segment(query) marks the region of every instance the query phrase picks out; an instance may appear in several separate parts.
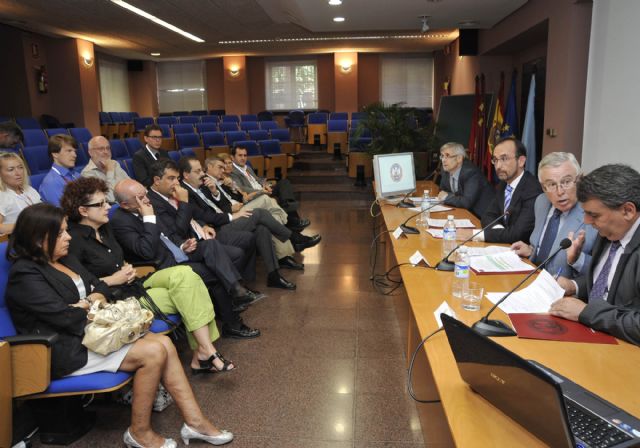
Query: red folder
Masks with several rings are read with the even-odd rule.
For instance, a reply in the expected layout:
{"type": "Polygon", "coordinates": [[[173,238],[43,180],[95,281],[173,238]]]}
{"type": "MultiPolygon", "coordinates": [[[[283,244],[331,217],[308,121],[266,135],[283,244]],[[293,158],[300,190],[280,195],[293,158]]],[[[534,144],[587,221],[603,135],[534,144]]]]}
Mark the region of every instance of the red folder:
{"type": "Polygon", "coordinates": [[[518,337],[522,338],[574,342],[596,343],[605,344],[618,344],[617,340],[612,336],[592,329],[580,323],[564,319],[544,313],[512,313],[509,317],[517,333],[518,337]]]}

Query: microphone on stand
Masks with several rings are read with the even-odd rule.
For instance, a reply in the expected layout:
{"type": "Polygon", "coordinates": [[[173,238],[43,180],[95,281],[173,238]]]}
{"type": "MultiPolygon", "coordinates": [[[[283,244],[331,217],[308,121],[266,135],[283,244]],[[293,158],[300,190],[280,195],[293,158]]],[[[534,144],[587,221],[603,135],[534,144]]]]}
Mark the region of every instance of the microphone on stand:
{"type": "Polygon", "coordinates": [[[443,259],[438,262],[436,266],[436,270],[445,271],[454,271],[455,264],[449,261],[449,257],[459,248],[465,244],[470,241],[478,235],[486,230],[502,219],[510,214],[510,210],[508,210],[474,234],[470,237],[459,244],[446,255],[443,259]]]}
{"type": "Polygon", "coordinates": [[[418,229],[414,227],[407,225],[408,221],[424,212],[428,211],[432,208],[443,203],[445,201],[438,201],[433,203],[426,209],[411,215],[406,219],[404,223],[400,225],[400,227],[404,233],[409,234],[418,234],[420,233],[418,229]]]}
{"type": "Polygon", "coordinates": [[[405,194],[401,201],[396,204],[397,209],[398,208],[411,208],[415,205],[411,202],[406,200],[410,194],[416,191],[417,190],[413,189],[405,194]]]}
{"type": "Polygon", "coordinates": [[[517,334],[506,324],[499,320],[489,320],[488,318],[491,313],[534,274],[540,270],[560,251],[569,248],[572,244],[571,239],[565,238],[560,243],[559,247],[553,252],[539,265],[531,272],[517,285],[500,299],[487,313],[483,318],[473,324],[472,329],[478,333],[485,336],[516,336],[517,334]]]}

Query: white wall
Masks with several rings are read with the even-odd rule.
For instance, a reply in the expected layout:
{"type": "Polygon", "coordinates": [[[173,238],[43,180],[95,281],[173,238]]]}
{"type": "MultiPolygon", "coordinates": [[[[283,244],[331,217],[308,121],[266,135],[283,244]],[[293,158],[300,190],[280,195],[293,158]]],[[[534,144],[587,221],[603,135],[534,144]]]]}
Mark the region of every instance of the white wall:
{"type": "Polygon", "coordinates": [[[638,34],[640,27],[640,0],[595,0],[593,6],[585,111],[585,122],[582,159],[583,169],[588,172],[604,164],[613,163],[626,163],[640,171],[640,84],[640,41],[638,34]]]}

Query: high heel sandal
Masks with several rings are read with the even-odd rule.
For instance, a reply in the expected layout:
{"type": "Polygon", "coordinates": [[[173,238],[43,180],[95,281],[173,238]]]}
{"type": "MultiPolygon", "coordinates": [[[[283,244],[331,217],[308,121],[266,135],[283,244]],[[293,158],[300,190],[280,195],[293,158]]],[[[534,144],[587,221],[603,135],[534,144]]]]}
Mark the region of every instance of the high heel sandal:
{"type": "Polygon", "coordinates": [[[232,433],[228,431],[224,430],[220,430],[220,434],[215,436],[206,435],[198,432],[184,423],[181,429],[180,434],[184,444],[188,446],[191,439],[204,441],[213,445],[222,445],[228,443],[232,441],[234,437],[232,433]]]}
{"type": "MultiPolygon", "coordinates": [[[[144,446],[138,443],[132,436],[130,432],[129,427],[123,436],[123,441],[125,445],[129,448],[144,448],[144,446]]],[[[177,444],[174,439],[169,438],[164,440],[164,442],[161,448],[177,448],[177,444]]]]}
{"type": "Polygon", "coordinates": [[[235,370],[236,366],[230,367],[233,362],[225,359],[219,352],[216,352],[212,355],[206,360],[198,360],[200,368],[195,368],[191,367],[192,374],[195,375],[203,373],[222,373],[230,371],[235,370]],[[223,363],[223,367],[220,369],[215,366],[214,361],[217,358],[223,363]]]}

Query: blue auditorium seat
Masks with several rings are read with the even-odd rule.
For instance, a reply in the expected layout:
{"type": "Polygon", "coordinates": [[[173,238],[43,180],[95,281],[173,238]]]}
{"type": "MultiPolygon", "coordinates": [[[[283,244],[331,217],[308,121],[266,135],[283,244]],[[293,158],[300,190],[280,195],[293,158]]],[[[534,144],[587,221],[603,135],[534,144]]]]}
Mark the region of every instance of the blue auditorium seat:
{"type": "Polygon", "coordinates": [[[214,132],[218,131],[217,123],[207,122],[203,123],[200,123],[196,124],[196,130],[198,134],[202,134],[204,132],[214,132]]]}
{"type": "Polygon", "coordinates": [[[278,124],[274,121],[261,121],[260,123],[259,121],[260,129],[265,130],[277,129],[279,128],[278,124]]]}
{"type": "Polygon", "coordinates": [[[64,128],[51,128],[49,129],[45,129],[45,132],[49,138],[55,135],[59,135],[60,134],[65,135],[69,135],[69,132],[64,128]]]}
{"type": "Polygon", "coordinates": [[[329,120],[348,120],[348,113],[346,112],[332,112],[329,116],[329,120]]]}
{"type": "Polygon", "coordinates": [[[241,130],[245,131],[246,132],[252,130],[258,130],[259,128],[258,123],[257,121],[249,122],[250,121],[244,122],[243,120],[240,125],[241,130]]]}
{"type": "Polygon", "coordinates": [[[201,146],[200,138],[198,134],[191,133],[193,134],[176,134],[176,141],[177,149],[192,148],[201,146]]]}
{"type": "Polygon", "coordinates": [[[351,120],[358,120],[365,119],[367,114],[364,112],[352,112],[351,115],[351,120]]]}
{"type": "Polygon", "coordinates": [[[41,183],[45,176],[46,176],[47,172],[40,172],[42,173],[33,174],[29,177],[30,185],[37,191],[38,191],[41,183]]]}
{"type": "Polygon", "coordinates": [[[243,141],[247,139],[247,135],[245,132],[241,131],[232,131],[230,132],[225,132],[225,136],[227,144],[231,147],[233,147],[235,142],[238,141],[243,141]]]}
{"type": "Polygon", "coordinates": [[[223,114],[221,122],[230,122],[239,123],[240,121],[238,115],[224,115],[223,114]]]}
{"type": "Polygon", "coordinates": [[[168,154],[171,159],[177,163],[178,162],[180,158],[180,154],[179,151],[169,151],[168,154]]]}
{"type": "Polygon", "coordinates": [[[142,144],[138,138],[135,138],[131,137],[133,138],[128,138],[124,139],[124,141],[129,157],[133,157],[134,153],[143,148],[142,144]]]}
{"type": "Polygon", "coordinates": [[[41,126],[37,119],[36,119],[32,117],[19,117],[21,118],[16,118],[16,124],[18,124],[23,131],[27,129],[41,129],[41,126]]]}
{"type": "Polygon", "coordinates": [[[148,125],[151,125],[155,123],[153,117],[137,117],[133,119],[134,129],[135,132],[143,132],[148,125]]]}
{"type": "Polygon", "coordinates": [[[255,114],[241,114],[241,122],[257,122],[258,120],[258,116],[255,114]]]}
{"type": "Polygon", "coordinates": [[[128,159],[123,159],[117,160],[121,167],[127,174],[130,178],[135,178],[135,176],[133,170],[132,162],[132,158],[126,158],[128,159]]]}
{"type": "Polygon", "coordinates": [[[38,128],[39,129],[24,129],[23,132],[24,140],[23,138],[23,143],[25,147],[48,145],[48,139],[43,130],[38,128]]]}
{"type": "Polygon", "coordinates": [[[192,112],[191,110],[191,115],[194,116],[203,116],[208,114],[208,111],[206,110],[193,110],[192,112]]]}
{"type": "Polygon", "coordinates": [[[233,142],[233,147],[241,147],[247,149],[247,155],[251,157],[252,156],[258,156],[262,155],[258,146],[257,142],[252,140],[239,140],[233,142]]]}
{"type": "Polygon", "coordinates": [[[266,130],[250,130],[249,133],[249,139],[257,141],[268,140],[270,139],[269,132],[266,130]]]}
{"type": "Polygon", "coordinates": [[[110,143],[112,159],[117,160],[130,158],[130,155],[123,141],[119,139],[112,139],[108,141],[110,143]]]}
{"type": "Polygon", "coordinates": [[[171,125],[179,123],[177,117],[173,116],[159,116],[157,119],[157,124],[160,125],[171,125]]]}
{"type": "Polygon", "coordinates": [[[39,145],[37,146],[28,146],[23,149],[23,155],[28,166],[31,174],[47,173],[50,170],[52,163],[48,153],[48,145],[39,145]]]}
{"type": "Polygon", "coordinates": [[[182,134],[195,133],[195,128],[194,130],[193,124],[186,124],[180,123],[182,124],[177,124],[173,125],[174,136],[175,135],[182,134]]]}
{"type": "Polygon", "coordinates": [[[258,113],[257,116],[258,121],[262,122],[263,121],[273,121],[273,113],[269,111],[262,111],[258,113]]]}
{"type": "Polygon", "coordinates": [[[88,143],[92,136],[91,132],[86,128],[70,128],[69,131],[72,137],[74,137],[78,143],[88,143]]]}
{"type": "Polygon", "coordinates": [[[237,131],[239,130],[238,125],[238,123],[234,122],[220,122],[218,126],[219,130],[222,132],[230,132],[237,131]]]}
{"type": "Polygon", "coordinates": [[[195,116],[185,115],[187,116],[182,116],[178,117],[181,124],[189,124],[193,125],[200,122],[200,118],[199,116],[195,116]]]}
{"type": "Polygon", "coordinates": [[[205,132],[201,134],[201,136],[203,141],[203,145],[205,148],[218,147],[226,146],[225,137],[222,132],[205,132]]]}
{"type": "Polygon", "coordinates": [[[219,121],[219,116],[215,115],[206,115],[200,117],[201,119],[201,123],[213,123],[217,125],[217,124],[219,121]]]}
{"type": "Polygon", "coordinates": [[[183,157],[196,157],[196,153],[195,152],[191,147],[186,147],[188,148],[184,148],[179,151],[182,158],[183,157]]]}
{"type": "Polygon", "coordinates": [[[276,129],[271,129],[270,134],[272,139],[276,139],[282,142],[286,142],[291,141],[289,129],[283,129],[280,128],[276,129]]]}

